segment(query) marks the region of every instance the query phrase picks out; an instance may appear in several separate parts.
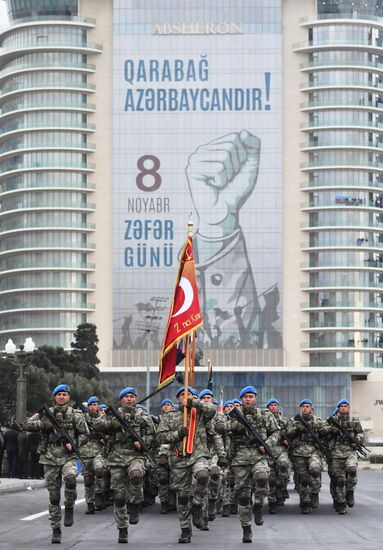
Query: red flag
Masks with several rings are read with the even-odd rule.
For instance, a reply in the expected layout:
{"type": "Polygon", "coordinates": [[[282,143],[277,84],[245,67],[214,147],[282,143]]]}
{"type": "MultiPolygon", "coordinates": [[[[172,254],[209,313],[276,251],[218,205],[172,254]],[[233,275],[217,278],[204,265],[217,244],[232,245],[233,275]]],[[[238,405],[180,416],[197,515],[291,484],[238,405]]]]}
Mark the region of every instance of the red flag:
{"type": "Polygon", "coordinates": [[[162,348],[162,353],[160,363],[160,372],[158,384],[159,388],[174,378],[176,365],[176,344],[183,338],[200,327],[203,323],[201,314],[196,281],[195,267],[192,244],[192,237],[188,236],[181,255],[180,266],[176,282],[173,301],[171,305],[162,348]]]}

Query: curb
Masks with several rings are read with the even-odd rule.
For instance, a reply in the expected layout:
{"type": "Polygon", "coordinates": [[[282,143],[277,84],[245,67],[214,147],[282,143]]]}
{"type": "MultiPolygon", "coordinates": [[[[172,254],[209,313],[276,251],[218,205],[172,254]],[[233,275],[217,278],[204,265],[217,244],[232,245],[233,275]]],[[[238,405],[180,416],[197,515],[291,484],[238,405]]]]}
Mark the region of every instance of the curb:
{"type": "Polygon", "coordinates": [[[24,491],[29,491],[46,487],[46,480],[20,480],[16,482],[8,482],[3,485],[0,479],[0,495],[4,494],[13,493],[24,491]]]}

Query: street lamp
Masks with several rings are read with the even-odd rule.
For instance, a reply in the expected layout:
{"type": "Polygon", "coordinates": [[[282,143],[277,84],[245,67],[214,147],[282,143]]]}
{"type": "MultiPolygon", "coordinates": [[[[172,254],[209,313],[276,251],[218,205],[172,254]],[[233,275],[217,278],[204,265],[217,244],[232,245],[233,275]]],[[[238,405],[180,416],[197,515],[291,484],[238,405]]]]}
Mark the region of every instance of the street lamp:
{"type": "Polygon", "coordinates": [[[16,384],[16,423],[22,423],[25,421],[26,411],[26,380],[24,372],[24,369],[28,367],[31,362],[33,353],[35,349],[35,344],[31,337],[27,337],[24,344],[19,346],[19,351],[17,351],[17,347],[10,338],[5,346],[5,351],[8,357],[12,357],[15,359],[19,369],[16,384]]]}

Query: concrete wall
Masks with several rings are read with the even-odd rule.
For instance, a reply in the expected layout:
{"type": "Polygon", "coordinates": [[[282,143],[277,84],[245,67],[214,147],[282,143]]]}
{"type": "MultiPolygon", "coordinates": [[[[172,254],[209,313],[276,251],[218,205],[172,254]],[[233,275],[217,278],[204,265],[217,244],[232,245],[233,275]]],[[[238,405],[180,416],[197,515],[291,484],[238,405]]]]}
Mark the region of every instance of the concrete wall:
{"type": "Polygon", "coordinates": [[[367,381],[353,381],[351,389],[351,404],[352,414],[359,417],[362,421],[363,426],[370,431],[372,436],[379,436],[383,438],[383,369],[372,369],[369,374],[367,381]]]}

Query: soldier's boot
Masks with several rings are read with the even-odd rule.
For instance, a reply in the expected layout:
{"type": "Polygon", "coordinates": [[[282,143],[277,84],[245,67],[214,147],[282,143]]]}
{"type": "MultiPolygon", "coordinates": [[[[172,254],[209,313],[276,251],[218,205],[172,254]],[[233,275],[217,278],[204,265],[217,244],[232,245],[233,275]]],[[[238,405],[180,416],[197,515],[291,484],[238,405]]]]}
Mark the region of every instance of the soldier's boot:
{"type": "Polygon", "coordinates": [[[52,534],[51,544],[60,544],[61,542],[61,529],[59,528],[54,528],[52,534]]]}
{"type": "Polygon", "coordinates": [[[347,513],[346,506],[346,502],[342,502],[344,503],[337,503],[337,506],[336,511],[341,515],[345,515],[347,513]]]}
{"type": "Polygon", "coordinates": [[[181,534],[178,540],[179,543],[190,543],[191,541],[191,537],[192,533],[190,528],[182,528],[181,530],[181,534]]]}
{"type": "Polygon", "coordinates": [[[118,544],[119,543],[127,543],[128,541],[128,533],[127,528],[119,528],[118,544]]]}
{"type": "Polygon", "coordinates": [[[221,498],[217,500],[216,507],[216,511],[217,515],[221,515],[222,513],[223,507],[223,503],[221,498]]]}
{"type": "Polygon", "coordinates": [[[355,503],[354,496],[354,492],[352,491],[347,491],[346,494],[346,500],[347,506],[351,508],[353,507],[355,503]]]}
{"type": "Polygon", "coordinates": [[[132,524],[137,524],[139,521],[139,505],[132,505],[130,506],[129,515],[129,523],[132,524]]]}
{"type": "Polygon", "coordinates": [[[106,505],[104,501],[103,494],[101,493],[96,492],[95,495],[95,501],[94,506],[96,511],[100,511],[106,508],[106,505]]]}
{"type": "Polygon", "coordinates": [[[229,517],[230,515],[230,504],[224,504],[222,508],[222,517],[229,517]]]}
{"type": "Polygon", "coordinates": [[[243,526],[243,535],[242,542],[245,543],[251,543],[252,541],[252,533],[251,526],[243,526]]]}
{"type": "Polygon", "coordinates": [[[262,505],[254,505],[253,509],[254,515],[254,520],[256,525],[259,526],[263,525],[264,520],[263,519],[263,509],[262,505]]]}
{"type": "Polygon", "coordinates": [[[284,505],[284,499],[280,497],[279,497],[276,502],[276,506],[281,507],[285,506],[284,505]]]}
{"type": "Polygon", "coordinates": [[[233,515],[237,515],[238,513],[238,503],[232,503],[230,506],[230,514],[233,515]]]}
{"type": "Polygon", "coordinates": [[[337,510],[338,508],[338,503],[334,498],[333,503],[333,507],[335,511],[339,511],[337,510]]]}
{"type": "Polygon", "coordinates": [[[69,527],[73,525],[73,507],[67,507],[65,508],[64,517],[64,525],[65,527],[69,527]]]}
{"type": "Polygon", "coordinates": [[[318,508],[319,504],[319,497],[318,493],[312,493],[311,496],[311,508],[314,509],[318,508]]]}
{"type": "Polygon", "coordinates": [[[269,502],[269,514],[273,515],[277,513],[277,506],[278,506],[277,502],[269,502]]]}
{"type": "Polygon", "coordinates": [[[91,503],[87,503],[87,509],[85,513],[87,515],[91,515],[95,514],[95,506],[93,502],[89,502],[91,503]]]}
{"type": "Polygon", "coordinates": [[[161,502],[161,509],[160,513],[163,514],[168,514],[170,510],[168,501],[165,501],[161,502]]]}
{"type": "Polygon", "coordinates": [[[213,522],[216,517],[217,513],[216,503],[217,505],[216,500],[213,500],[209,499],[208,502],[208,520],[213,522]]]}
{"type": "Polygon", "coordinates": [[[202,512],[202,506],[197,506],[193,503],[191,513],[192,511],[192,516],[193,524],[196,528],[200,529],[204,526],[204,522],[202,512]]]}
{"type": "Polygon", "coordinates": [[[301,513],[305,515],[310,514],[311,510],[310,504],[308,503],[301,503],[300,505],[301,509],[301,513]]]}
{"type": "Polygon", "coordinates": [[[286,486],[283,490],[283,498],[286,499],[284,500],[289,499],[289,493],[287,488],[286,486]]]}

